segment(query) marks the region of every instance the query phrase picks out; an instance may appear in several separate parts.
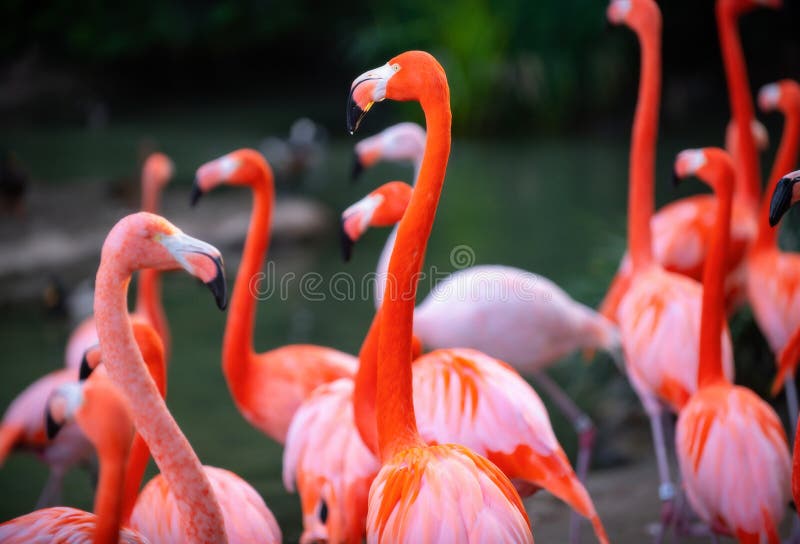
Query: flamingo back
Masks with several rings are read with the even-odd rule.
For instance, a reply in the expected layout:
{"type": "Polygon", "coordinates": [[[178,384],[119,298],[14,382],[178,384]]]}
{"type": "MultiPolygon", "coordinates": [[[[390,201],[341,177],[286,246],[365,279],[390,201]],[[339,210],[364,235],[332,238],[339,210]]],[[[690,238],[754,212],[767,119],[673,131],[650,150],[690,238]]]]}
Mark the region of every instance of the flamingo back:
{"type": "MultiPolygon", "coordinates": [[[[95,514],[69,507],[54,507],[39,510],[10,520],[0,525],[0,542],[7,544],[93,544],[97,518],[95,514]]],[[[143,536],[128,528],[121,528],[119,535],[119,544],[147,544],[151,542],[143,536]]]]}

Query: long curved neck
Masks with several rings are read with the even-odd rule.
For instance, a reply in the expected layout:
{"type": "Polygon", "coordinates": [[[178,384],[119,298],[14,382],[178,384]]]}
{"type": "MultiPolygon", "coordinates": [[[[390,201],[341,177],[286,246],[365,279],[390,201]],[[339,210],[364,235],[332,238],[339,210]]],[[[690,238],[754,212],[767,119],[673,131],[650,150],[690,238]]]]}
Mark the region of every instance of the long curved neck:
{"type": "Polygon", "coordinates": [[[125,395],[131,407],[135,426],[146,442],[161,472],[174,494],[187,536],[187,542],[212,543],[226,542],[223,516],[208,479],[196,455],[167,408],[147,370],[135,340],[127,310],[126,294],[130,279],[130,271],[123,269],[118,263],[123,260],[119,255],[103,255],[96,279],[95,315],[100,346],[109,376],[125,395]]]}
{"type": "Polygon", "coordinates": [[[649,266],[653,262],[650,223],[654,208],[654,185],[656,138],[657,138],[661,80],[661,50],[660,23],[652,22],[636,32],[640,43],[641,55],[641,72],[637,106],[634,121],[629,167],[629,180],[628,242],[634,270],[649,266]]]}
{"type": "Polygon", "coordinates": [[[122,497],[121,491],[126,460],[126,450],[106,452],[98,452],[101,456],[98,486],[94,506],[94,511],[97,517],[95,532],[93,540],[94,544],[117,544],[119,537],[120,525],[123,518],[121,517],[122,497]]]}
{"type": "MultiPolygon", "coordinates": [[[[716,183],[717,210],[712,239],[703,275],[703,288],[698,377],[698,388],[706,387],[725,380],[722,365],[722,356],[721,337],[723,329],[725,300],[724,286],[725,264],[730,235],[730,226],[733,192],[732,183],[716,183]]],[[[730,170],[722,175],[733,175],[730,170]]]]}
{"type": "Polygon", "coordinates": [[[375,401],[376,394],[377,374],[378,343],[381,319],[381,309],[378,308],[366,336],[359,353],[359,367],[356,376],[353,397],[354,420],[358,431],[364,443],[374,454],[378,455],[378,440],[375,401]]]}
{"type": "MultiPolygon", "coordinates": [[[[122,497],[122,505],[121,512],[123,525],[128,525],[133,512],[150,456],[150,451],[146,443],[140,434],[136,433],[133,440],[125,473],[122,497]]],[[[162,352],[156,351],[151,353],[152,357],[145,357],[144,361],[161,397],[165,400],[166,392],[166,362],[162,352]]]]}
{"type": "MultiPolygon", "coordinates": [[[[144,315],[157,331],[163,342],[168,360],[171,343],[169,327],[163,306],[161,292],[161,271],[145,268],[138,273],[137,292],[135,307],[135,312],[144,315]]],[[[154,183],[143,179],[142,188],[142,211],[153,213],[158,213],[161,201],[160,189],[156,188],[154,183]]]]}
{"type": "Polygon", "coordinates": [[[229,387],[234,398],[237,402],[246,395],[249,370],[255,356],[253,341],[256,307],[255,289],[257,289],[263,262],[267,252],[269,242],[274,193],[273,185],[264,172],[264,179],[252,183],[253,207],[247,237],[232,296],[223,343],[223,370],[229,387]]]}
{"type": "Polygon", "coordinates": [[[752,121],[755,115],[749,85],[745,61],[737,24],[737,16],[731,8],[730,3],[718,0],[716,6],[716,14],[723,60],[726,76],[732,114],[736,124],[737,140],[735,162],[737,169],[736,181],[736,195],[755,211],[761,194],[758,154],[751,130],[752,121]]]}
{"type": "Polygon", "coordinates": [[[419,179],[407,210],[399,225],[397,240],[389,265],[388,274],[397,287],[388,292],[381,311],[378,351],[376,409],[378,444],[381,458],[386,460],[400,450],[422,443],[417,430],[413,403],[411,370],[413,314],[415,305],[417,285],[444,180],[450,149],[450,135],[451,115],[449,107],[449,94],[445,82],[444,86],[433,91],[440,95],[420,101],[425,114],[428,137],[419,179]]]}
{"type": "Polygon", "coordinates": [[[792,171],[797,163],[798,151],[800,147],[800,109],[795,103],[785,111],[785,118],[781,141],[760,206],[757,229],[757,236],[754,247],[760,249],[775,248],[777,243],[778,228],[770,228],[768,221],[771,197],[781,177],[788,172],[792,171]]]}

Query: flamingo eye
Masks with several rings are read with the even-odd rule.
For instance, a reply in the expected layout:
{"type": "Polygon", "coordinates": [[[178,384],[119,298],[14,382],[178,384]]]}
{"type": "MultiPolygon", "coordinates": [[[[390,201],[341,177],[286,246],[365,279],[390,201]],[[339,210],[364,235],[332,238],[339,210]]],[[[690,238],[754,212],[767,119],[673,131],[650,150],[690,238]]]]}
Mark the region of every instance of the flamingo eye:
{"type": "Polygon", "coordinates": [[[326,524],[327,523],[328,515],[328,507],[326,501],[322,498],[319,513],[319,518],[322,524],[326,524]]]}
{"type": "Polygon", "coordinates": [[[393,64],[392,67],[392,69],[396,72],[400,70],[400,65],[398,64],[393,64]]]}

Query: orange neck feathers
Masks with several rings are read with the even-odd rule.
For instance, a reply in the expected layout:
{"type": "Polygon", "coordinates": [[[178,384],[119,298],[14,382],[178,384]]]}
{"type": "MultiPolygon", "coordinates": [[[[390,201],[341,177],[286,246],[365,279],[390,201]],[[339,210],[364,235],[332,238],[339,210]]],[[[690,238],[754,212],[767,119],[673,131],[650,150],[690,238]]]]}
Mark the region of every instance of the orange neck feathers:
{"type": "Polygon", "coordinates": [[[755,213],[761,194],[761,185],[758,154],[751,130],[752,122],[755,117],[744,56],[737,24],[739,13],[733,2],[726,0],[718,0],[716,4],[716,14],[721,48],[731,105],[732,115],[736,123],[736,130],[738,135],[736,149],[738,157],[734,157],[737,168],[735,181],[736,185],[736,193],[755,213]]]}
{"type": "Polygon", "coordinates": [[[661,17],[657,6],[653,3],[641,5],[652,8],[633,27],[639,40],[641,52],[641,67],[639,91],[636,111],[634,120],[629,167],[629,190],[628,243],[634,270],[649,266],[653,262],[650,221],[654,210],[654,181],[656,142],[657,136],[661,81],[661,17]]]}

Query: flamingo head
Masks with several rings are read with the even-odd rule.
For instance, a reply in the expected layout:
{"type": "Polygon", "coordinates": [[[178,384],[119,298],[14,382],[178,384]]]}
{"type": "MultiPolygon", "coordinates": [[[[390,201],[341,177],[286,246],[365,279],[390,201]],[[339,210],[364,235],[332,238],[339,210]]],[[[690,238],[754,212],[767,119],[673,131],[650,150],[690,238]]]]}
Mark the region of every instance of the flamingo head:
{"type": "Polygon", "coordinates": [[[53,392],[47,402],[46,412],[47,435],[52,440],[65,424],[75,421],[100,454],[112,450],[120,457],[127,455],[134,435],[134,429],[128,404],[120,392],[109,379],[98,379],[85,382],[70,382],[61,385],[53,392]]]}
{"type": "Polygon", "coordinates": [[[342,213],[341,222],[341,237],[343,257],[346,261],[350,259],[353,245],[370,227],[378,227],[391,226],[399,222],[408,206],[413,190],[408,184],[400,181],[392,181],[381,186],[362,199],[349,207],[342,213]]]}
{"type": "Polygon", "coordinates": [[[151,190],[161,191],[168,183],[174,174],[174,164],[165,154],[158,152],[149,155],[145,161],[143,167],[143,179],[144,183],[149,185],[151,190]]]}
{"type": "Polygon", "coordinates": [[[770,225],[774,227],[788,210],[793,205],[800,199],[800,185],[797,184],[800,182],[800,169],[784,176],[778,183],[771,197],[769,219],[770,225]]]}
{"type": "Polygon", "coordinates": [[[355,158],[353,170],[353,179],[357,178],[365,168],[369,168],[383,160],[403,162],[409,161],[416,165],[420,164],[425,149],[426,137],[425,129],[415,123],[405,122],[391,126],[379,133],[358,142],[355,147],[355,158]]]}
{"type": "Polygon", "coordinates": [[[107,237],[102,250],[101,265],[122,268],[123,273],[129,275],[138,270],[145,268],[168,270],[182,268],[202,281],[212,292],[219,308],[224,309],[227,302],[226,283],[223,261],[219,250],[207,243],[187,235],[161,216],[145,212],[140,212],[123,217],[113,228],[107,237]]]}
{"type": "Polygon", "coordinates": [[[763,86],[760,90],[758,96],[758,103],[761,110],[766,112],[779,110],[785,113],[792,111],[800,111],[800,86],[796,81],[789,79],[785,79],[780,81],[763,86]]]}
{"type": "Polygon", "coordinates": [[[93,372],[101,362],[101,354],[99,344],[95,344],[86,350],[80,364],[79,376],[79,380],[82,381],[86,380],[93,372]]]}
{"type": "Polygon", "coordinates": [[[645,25],[657,24],[660,28],[660,11],[656,3],[652,0],[612,0],[608,6],[606,12],[607,20],[612,24],[620,25],[624,24],[634,29],[640,28],[645,25]]]}
{"type": "Polygon", "coordinates": [[[675,160],[674,175],[676,182],[690,176],[695,176],[707,183],[716,191],[723,189],[732,190],[734,172],[730,156],[727,152],[719,148],[709,147],[700,149],[690,149],[680,152],[675,160]]]}
{"type": "Polygon", "coordinates": [[[248,186],[253,187],[259,184],[264,184],[272,191],[273,174],[269,165],[261,153],[252,149],[240,149],[204,164],[197,170],[190,199],[191,205],[195,205],[203,194],[212,190],[216,187],[223,184],[238,186],[248,186]]]}
{"type": "Polygon", "coordinates": [[[385,99],[400,101],[419,101],[424,104],[426,100],[449,99],[449,92],[445,71],[431,54],[421,51],[408,51],[393,58],[384,65],[364,73],[355,79],[351,86],[347,109],[347,128],[351,134],[355,132],[366,114],[374,104],[385,99]]]}

